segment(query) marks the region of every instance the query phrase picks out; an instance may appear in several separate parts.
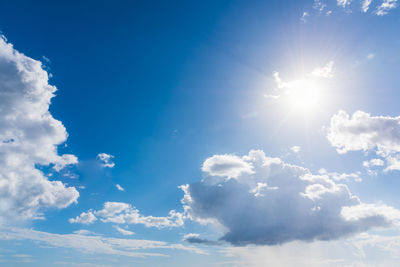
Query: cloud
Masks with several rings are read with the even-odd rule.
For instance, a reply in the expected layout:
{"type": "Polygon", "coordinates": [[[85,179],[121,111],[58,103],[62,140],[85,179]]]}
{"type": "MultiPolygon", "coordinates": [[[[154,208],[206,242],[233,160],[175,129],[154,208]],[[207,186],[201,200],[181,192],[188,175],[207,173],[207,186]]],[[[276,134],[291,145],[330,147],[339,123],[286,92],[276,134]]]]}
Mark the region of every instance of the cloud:
{"type": "Polygon", "coordinates": [[[363,164],[362,165],[367,168],[369,168],[379,166],[384,166],[384,162],[383,160],[378,158],[373,158],[375,159],[372,159],[368,161],[363,161],[363,164]]]}
{"type": "Polygon", "coordinates": [[[337,4],[342,7],[344,8],[348,6],[349,4],[350,6],[351,0],[337,0],[337,4]]]}
{"type": "Polygon", "coordinates": [[[320,0],[314,0],[313,8],[318,11],[321,12],[327,7],[326,3],[324,1],[320,0]]]}
{"type": "Polygon", "coordinates": [[[396,225],[399,219],[397,210],[389,207],[376,204],[364,204],[354,195],[350,191],[345,184],[336,183],[328,174],[312,174],[308,169],[298,166],[285,163],[281,159],[267,157],[261,150],[251,150],[249,154],[240,158],[244,162],[237,166],[250,165],[253,173],[243,172],[233,179],[215,179],[207,176],[197,183],[181,186],[185,194],[182,202],[188,218],[201,222],[212,221],[222,226],[226,231],[219,240],[238,246],[253,244],[260,245],[275,245],[295,241],[332,240],[346,237],[378,227],[390,227],[396,225]],[[261,187],[265,189],[267,185],[271,190],[264,190],[261,196],[254,194],[254,190],[261,187]],[[348,216],[350,211],[354,211],[357,216],[353,217],[348,216]]]}
{"type": "Polygon", "coordinates": [[[301,21],[305,23],[306,21],[307,23],[307,17],[311,16],[310,15],[308,12],[304,11],[300,19],[301,21]]]}
{"type": "Polygon", "coordinates": [[[375,58],[375,54],[371,53],[370,52],[367,56],[367,59],[370,60],[374,59],[375,58]]]}
{"type": "MultiPolygon", "coordinates": [[[[346,112],[341,110],[331,118],[330,125],[328,130],[327,137],[331,145],[335,147],[338,153],[343,154],[352,151],[356,151],[373,152],[387,160],[388,167],[385,169],[386,171],[395,170],[400,170],[399,158],[400,148],[400,117],[378,116],[372,116],[368,113],[361,111],[357,111],[351,116],[346,112]]],[[[379,162],[381,164],[380,160],[375,160],[375,163],[379,162]]]]}
{"type": "Polygon", "coordinates": [[[334,61],[329,61],[326,65],[322,67],[316,68],[311,72],[311,75],[318,77],[325,78],[332,78],[334,75],[334,61]]]}
{"type": "Polygon", "coordinates": [[[186,251],[195,253],[204,254],[202,250],[196,248],[184,246],[181,244],[170,244],[160,241],[133,239],[125,239],[105,237],[98,235],[66,234],[56,234],[22,228],[8,227],[0,227],[0,240],[30,240],[48,246],[62,248],[70,248],[78,250],[83,253],[117,255],[131,257],[152,257],[150,256],[162,257],[169,256],[162,253],[156,253],[144,251],[142,250],[165,249],[170,249],[186,251]]]}
{"type": "Polygon", "coordinates": [[[206,239],[200,238],[200,235],[195,233],[190,233],[185,235],[184,234],[183,240],[189,243],[196,244],[214,245],[216,245],[220,244],[220,242],[206,239]]]}
{"type": "Polygon", "coordinates": [[[114,157],[114,156],[109,154],[103,153],[99,153],[97,156],[100,160],[102,163],[102,165],[101,166],[105,168],[112,168],[116,165],[115,164],[112,160],[114,157]]]}
{"type": "MultiPolygon", "coordinates": [[[[328,61],[324,66],[315,68],[309,72],[301,76],[296,78],[289,81],[283,80],[280,74],[281,73],[274,71],[273,76],[276,86],[273,90],[274,91],[264,95],[264,97],[273,100],[293,100],[290,102],[306,102],[310,105],[313,101],[317,101],[316,97],[318,96],[321,89],[321,81],[334,77],[334,61],[328,61]]],[[[302,105],[305,103],[299,104],[302,105]]]]}
{"type": "Polygon", "coordinates": [[[398,5],[397,0],[383,0],[382,4],[377,7],[376,14],[380,16],[387,15],[390,10],[396,8],[398,5]]]}
{"type": "Polygon", "coordinates": [[[120,191],[125,191],[125,189],[121,186],[118,184],[116,184],[116,188],[120,191]]]}
{"type": "Polygon", "coordinates": [[[94,214],[90,211],[88,212],[83,212],[78,216],[75,218],[70,218],[69,221],[71,223],[90,224],[94,223],[97,219],[94,214]]]}
{"type": "Polygon", "coordinates": [[[362,10],[364,13],[367,12],[372,1],[373,0],[363,0],[362,3],[362,10]]]}
{"type": "Polygon", "coordinates": [[[49,111],[49,106],[57,88],[48,83],[48,74],[43,68],[41,62],[28,57],[14,49],[12,44],[6,42],[5,36],[0,36],[0,149],[0,222],[7,223],[15,222],[22,219],[29,219],[42,218],[41,210],[47,207],[64,208],[76,202],[79,196],[78,191],[73,187],[68,187],[60,181],[55,180],[49,181],[38,166],[51,166],[56,172],[68,165],[77,163],[76,156],[69,154],[58,155],[57,146],[65,142],[68,135],[62,123],[54,118],[49,111]]]}
{"type": "Polygon", "coordinates": [[[349,181],[353,180],[357,182],[361,182],[362,180],[360,176],[361,174],[360,172],[352,173],[343,173],[333,172],[329,172],[323,168],[322,168],[317,172],[322,175],[326,175],[331,179],[335,180],[336,181],[349,181]]]}
{"type": "Polygon", "coordinates": [[[301,151],[301,147],[299,146],[293,146],[289,149],[294,153],[299,153],[301,151]]]}
{"type": "Polygon", "coordinates": [[[168,216],[164,217],[144,216],[139,213],[139,210],[129,204],[121,202],[105,202],[103,208],[103,209],[96,211],[90,210],[81,214],[74,219],[69,219],[70,223],[85,223],[85,220],[81,220],[80,218],[86,218],[90,215],[97,219],[96,216],[104,223],[129,224],[142,224],[148,227],[164,228],[169,227],[178,227],[184,225],[184,214],[171,210],[168,216]]]}
{"type": "Polygon", "coordinates": [[[211,176],[224,176],[228,178],[235,178],[245,173],[251,174],[253,172],[251,165],[244,161],[239,157],[234,155],[226,154],[224,155],[216,155],[205,160],[202,167],[202,171],[207,174],[211,176]]]}
{"type": "Polygon", "coordinates": [[[135,233],[131,231],[129,231],[125,229],[121,228],[117,226],[113,226],[117,231],[123,235],[127,236],[134,235],[135,233]]]}

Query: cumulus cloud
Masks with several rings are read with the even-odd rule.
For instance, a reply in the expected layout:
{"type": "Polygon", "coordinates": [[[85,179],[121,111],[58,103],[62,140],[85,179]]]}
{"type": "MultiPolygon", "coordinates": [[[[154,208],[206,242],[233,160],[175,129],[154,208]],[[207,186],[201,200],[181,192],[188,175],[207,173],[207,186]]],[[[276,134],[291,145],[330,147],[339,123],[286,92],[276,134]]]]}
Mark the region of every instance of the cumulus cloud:
{"type": "Polygon", "coordinates": [[[0,222],[6,223],[12,220],[40,218],[42,208],[51,207],[64,208],[77,201],[80,193],[73,187],[68,187],[60,181],[55,180],[50,181],[37,166],[51,166],[56,172],[68,165],[77,163],[77,159],[74,155],[66,154],[60,155],[57,150],[57,146],[65,142],[68,135],[62,123],[54,118],[49,111],[49,105],[57,88],[48,83],[48,73],[44,70],[41,62],[28,57],[14,49],[13,45],[7,42],[4,36],[0,36],[0,182],[0,222]]]}
{"type": "Polygon", "coordinates": [[[93,216],[95,219],[90,219],[91,222],[99,218],[101,222],[107,223],[126,224],[142,224],[147,227],[165,228],[166,227],[178,227],[184,225],[184,214],[171,210],[168,216],[164,217],[144,216],[139,213],[139,210],[127,203],[119,202],[105,202],[103,208],[103,209],[97,211],[91,210],[82,213],[74,219],[69,219],[70,223],[84,223],[87,221],[85,219],[90,216],[90,218],[93,216]]]}
{"type": "Polygon", "coordinates": [[[69,221],[71,223],[90,224],[94,223],[97,219],[95,215],[90,211],[88,212],[83,212],[78,216],[75,218],[70,218],[69,221]]]}
{"type": "Polygon", "coordinates": [[[377,166],[384,166],[384,162],[383,160],[378,158],[373,158],[375,159],[372,159],[368,161],[363,161],[362,165],[367,168],[369,168],[377,166]]]}
{"type": "MultiPolygon", "coordinates": [[[[351,151],[356,151],[373,152],[380,156],[385,158],[387,162],[387,166],[386,171],[395,170],[400,170],[400,162],[399,158],[400,148],[400,117],[378,116],[372,116],[368,113],[361,111],[357,111],[351,116],[344,111],[340,111],[331,118],[327,138],[331,144],[341,154],[351,151]]],[[[383,166],[382,160],[378,159],[374,159],[371,163],[365,162],[363,163],[365,167],[378,166],[383,166]]]]}
{"type": "Polygon", "coordinates": [[[202,171],[207,174],[211,176],[220,176],[227,177],[228,179],[237,177],[245,173],[249,174],[253,172],[252,170],[252,166],[237,156],[228,154],[223,155],[216,155],[205,160],[202,167],[202,171]]]}
{"type": "Polygon", "coordinates": [[[388,227],[396,225],[400,217],[397,209],[377,204],[366,204],[361,202],[357,196],[353,195],[345,184],[338,183],[327,174],[313,174],[306,168],[286,163],[278,158],[267,157],[263,151],[253,150],[248,154],[240,158],[243,162],[237,166],[251,166],[252,172],[242,172],[232,180],[228,176],[216,179],[207,176],[197,183],[181,186],[185,194],[182,200],[188,218],[202,222],[215,222],[222,226],[227,232],[219,239],[238,246],[251,244],[264,245],[275,245],[297,240],[304,241],[339,239],[377,227],[388,227]],[[257,195],[253,192],[267,188],[271,188],[257,195]],[[351,212],[357,215],[351,217],[351,212]]]}
{"type": "Polygon", "coordinates": [[[116,165],[115,164],[112,160],[114,157],[115,156],[108,154],[104,153],[100,153],[96,156],[100,159],[101,163],[101,166],[105,168],[112,168],[116,165]]]}
{"type": "Polygon", "coordinates": [[[161,241],[130,239],[126,239],[106,237],[94,234],[90,235],[77,233],[71,234],[56,234],[22,228],[8,227],[0,227],[0,240],[30,240],[48,246],[62,248],[69,248],[78,250],[83,253],[117,255],[131,257],[164,257],[169,255],[157,252],[147,252],[147,250],[171,249],[192,252],[192,253],[205,254],[201,249],[185,246],[181,244],[171,244],[161,241]]]}

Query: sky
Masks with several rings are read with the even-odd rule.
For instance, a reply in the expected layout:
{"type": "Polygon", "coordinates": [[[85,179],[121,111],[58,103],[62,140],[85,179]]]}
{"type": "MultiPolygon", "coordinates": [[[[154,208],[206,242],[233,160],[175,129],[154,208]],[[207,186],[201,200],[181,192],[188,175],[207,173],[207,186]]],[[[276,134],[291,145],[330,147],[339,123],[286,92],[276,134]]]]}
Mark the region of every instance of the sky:
{"type": "Polygon", "coordinates": [[[1,2],[0,16],[0,266],[255,266],[397,266],[400,256],[400,198],[398,193],[400,166],[400,108],[398,104],[400,77],[400,0],[200,1],[16,1],[1,2]]]}

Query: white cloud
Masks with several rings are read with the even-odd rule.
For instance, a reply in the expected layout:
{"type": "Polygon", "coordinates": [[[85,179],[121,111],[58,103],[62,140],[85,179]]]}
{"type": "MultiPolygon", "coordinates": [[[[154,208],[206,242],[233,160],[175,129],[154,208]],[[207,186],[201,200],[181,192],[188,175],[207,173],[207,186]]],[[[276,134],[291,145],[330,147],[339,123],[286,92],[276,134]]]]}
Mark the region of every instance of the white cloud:
{"type": "Polygon", "coordinates": [[[336,181],[349,181],[353,180],[357,182],[361,182],[362,180],[360,176],[361,174],[360,172],[350,173],[343,173],[333,172],[329,172],[323,168],[322,168],[317,172],[322,175],[326,175],[331,179],[335,180],[336,181]]]}
{"type": "MultiPolygon", "coordinates": [[[[357,111],[351,116],[344,111],[340,111],[331,118],[327,138],[331,144],[341,154],[351,151],[356,151],[360,150],[366,152],[374,152],[378,155],[385,158],[388,166],[384,171],[396,170],[400,170],[400,164],[399,160],[400,154],[400,117],[378,116],[373,116],[362,111],[357,111]]],[[[365,167],[376,166],[383,166],[382,162],[378,160],[374,160],[372,164],[365,162],[363,163],[365,167]]]]}
{"type": "Polygon", "coordinates": [[[383,160],[378,158],[373,158],[375,159],[372,159],[368,161],[363,161],[362,165],[367,168],[369,168],[379,166],[384,166],[384,162],[383,160]]]}
{"type": "Polygon", "coordinates": [[[368,11],[369,7],[372,2],[372,0],[363,0],[362,3],[362,10],[364,13],[368,11]]]}
{"type": "Polygon", "coordinates": [[[292,242],[278,246],[257,246],[235,247],[225,247],[220,250],[229,260],[220,264],[223,266],[231,266],[256,267],[271,266],[278,267],[297,266],[318,267],[322,266],[327,267],[335,267],[339,266],[354,267],[373,267],[378,266],[382,267],[397,266],[400,255],[400,236],[388,236],[372,235],[364,233],[344,241],[342,240],[327,242],[320,241],[312,242],[292,242]]]}
{"type": "Polygon", "coordinates": [[[125,189],[121,186],[118,184],[116,184],[116,188],[120,191],[125,191],[125,189]]]}
{"type": "Polygon", "coordinates": [[[300,19],[300,20],[305,23],[306,21],[307,23],[307,17],[311,16],[310,15],[309,13],[305,11],[305,13],[304,11],[300,19]]]}
{"type": "Polygon", "coordinates": [[[311,75],[318,77],[325,78],[332,78],[334,75],[334,61],[329,61],[326,65],[322,67],[316,68],[311,72],[311,75]]]}
{"type": "Polygon", "coordinates": [[[103,153],[99,153],[97,156],[100,160],[102,163],[102,167],[107,168],[112,168],[116,165],[115,164],[112,160],[114,157],[114,156],[109,154],[103,153]]]}
{"type": "Polygon", "coordinates": [[[371,53],[370,52],[367,56],[368,61],[369,60],[373,60],[371,59],[375,58],[375,54],[371,53]]]}
{"type": "Polygon", "coordinates": [[[211,176],[224,176],[228,179],[232,178],[236,178],[242,174],[247,173],[249,174],[253,172],[251,165],[237,156],[228,154],[223,155],[216,155],[205,160],[202,167],[202,171],[207,174],[211,176]]]}
{"type": "Polygon", "coordinates": [[[314,0],[314,3],[313,8],[319,11],[320,12],[321,12],[327,7],[326,3],[322,0],[314,0]]]}
{"type": "Polygon", "coordinates": [[[68,220],[72,223],[82,223],[86,220],[79,221],[80,217],[86,218],[88,214],[93,214],[94,218],[96,215],[101,221],[105,223],[128,224],[142,224],[148,227],[164,228],[169,227],[178,227],[183,226],[184,222],[184,214],[171,210],[168,216],[164,217],[144,216],[139,213],[139,210],[129,204],[121,202],[105,202],[102,210],[95,211],[91,210],[84,212],[80,215],[75,218],[68,220]]]}
{"type": "Polygon", "coordinates": [[[380,16],[387,15],[390,10],[396,8],[398,5],[397,0],[383,0],[382,4],[377,7],[376,14],[380,16]]]}
{"type": "Polygon", "coordinates": [[[97,219],[94,214],[90,211],[86,212],[83,212],[78,216],[75,218],[70,218],[69,221],[71,223],[90,224],[94,223],[97,219]]]}
{"type": "Polygon", "coordinates": [[[348,6],[349,4],[350,6],[351,0],[337,0],[337,4],[342,7],[344,8],[348,6]]]}
{"type": "Polygon", "coordinates": [[[396,152],[400,152],[400,117],[371,116],[371,115],[362,111],[355,112],[351,117],[346,112],[341,110],[335,115],[331,119],[327,137],[331,144],[336,148],[339,153],[346,153],[350,151],[355,151],[359,150],[366,151],[375,151],[381,155],[388,155],[396,152]]]}
{"type": "Polygon", "coordinates": [[[327,174],[312,174],[308,169],[298,166],[285,163],[281,159],[267,157],[263,151],[251,150],[248,155],[240,158],[252,167],[253,173],[242,173],[234,179],[222,179],[216,180],[211,177],[206,177],[199,182],[181,187],[185,194],[182,201],[188,218],[201,221],[214,221],[223,226],[226,231],[220,239],[235,245],[246,245],[250,244],[265,245],[274,245],[294,241],[332,240],[345,237],[377,227],[390,227],[397,224],[397,209],[377,204],[364,204],[355,196],[351,193],[346,185],[338,183],[327,174]],[[348,210],[354,210],[357,216],[350,219],[348,210]],[[274,190],[264,190],[268,187],[274,190]],[[254,193],[262,190],[261,194],[254,193]]]}
{"type": "Polygon", "coordinates": [[[41,62],[30,58],[15,50],[12,45],[6,41],[5,37],[1,35],[0,40],[0,164],[0,222],[6,223],[12,221],[23,219],[41,218],[42,209],[48,207],[64,208],[77,201],[80,193],[73,187],[68,187],[60,181],[55,180],[51,181],[36,166],[53,166],[54,171],[58,171],[67,165],[77,163],[77,158],[71,154],[58,155],[57,146],[65,142],[68,135],[62,123],[54,118],[48,110],[56,88],[48,83],[48,74],[43,68],[41,62]]]}
{"type": "Polygon", "coordinates": [[[70,248],[78,250],[83,253],[117,255],[131,257],[152,257],[150,256],[164,257],[169,255],[161,253],[156,253],[144,251],[144,250],[159,249],[168,249],[181,250],[195,253],[204,254],[202,250],[196,248],[184,246],[181,244],[169,244],[162,241],[127,239],[114,238],[97,235],[67,234],[56,234],[38,231],[31,229],[8,227],[0,227],[0,240],[31,240],[47,246],[62,248],[70,248]]]}
{"type": "Polygon", "coordinates": [[[292,80],[287,81],[282,79],[279,72],[274,72],[273,76],[277,87],[273,89],[273,91],[263,96],[272,100],[278,100],[283,101],[288,100],[292,105],[302,107],[304,108],[313,106],[317,104],[321,101],[322,94],[322,90],[324,90],[323,81],[330,78],[334,77],[334,61],[329,61],[324,66],[315,68],[309,72],[292,80]]]}
{"type": "Polygon", "coordinates": [[[113,226],[117,231],[123,235],[127,236],[134,235],[135,233],[131,231],[121,228],[117,226],[113,226]]]}
{"type": "Polygon", "coordinates": [[[293,146],[289,149],[294,153],[299,153],[301,151],[301,147],[299,146],[293,146]]]}

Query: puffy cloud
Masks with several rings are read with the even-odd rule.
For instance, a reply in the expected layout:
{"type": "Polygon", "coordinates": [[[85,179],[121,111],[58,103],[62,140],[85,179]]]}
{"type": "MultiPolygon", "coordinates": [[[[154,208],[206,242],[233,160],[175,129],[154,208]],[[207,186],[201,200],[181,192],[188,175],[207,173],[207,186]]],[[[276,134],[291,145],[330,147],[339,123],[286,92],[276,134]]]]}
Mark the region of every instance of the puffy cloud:
{"type": "Polygon", "coordinates": [[[99,235],[93,234],[90,235],[77,233],[71,234],[56,234],[22,228],[8,227],[0,227],[0,240],[31,240],[47,246],[62,248],[70,248],[78,250],[82,253],[116,255],[131,257],[149,257],[153,256],[160,257],[164,257],[169,255],[157,252],[147,252],[147,250],[171,249],[191,252],[193,253],[204,254],[204,251],[197,248],[189,247],[179,244],[170,244],[162,241],[127,239],[104,237],[99,235]]]}
{"type": "Polygon", "coordinates": [[[103,153],[99,153],[97,156],[100,160],[102,163],[102,165],[101,166],[105,168],[112,168],[116,165],[115,164],[112,160],[114,157],[114,156],[109,154],[103,153]]]}
{"type": "Polygon", "coordinates": [[[121,202],[105,202],[103,208],[103,209],[96,211],[90,210],[81,214],[74,219],[68,220],[72,223],[85,223],[80,221],[81,217],[85,218],[88,217],[88,214],[92,214],[96,219],[96,215],[103,223],[130,224],[142,224],[148,227],[164,228],[167,227],[178,227],[184,224],[185,215],[174,210],[170,211],[168,216],[164,217],[144,216],[139,213],[139,210],[129,204],[121,202]]]}
{"type": "Polygon", "coordinates": [[[367,168],[373,167],[376,166],[384,166],[384,161],[381,159],[375,158],[373,159],[372,159],[368,161],[363,161],[363,166],[367,168]]]}
{"type": "Polygon", "coordinates": [[[67,187],[60,181],[55,180],[50,181],[37,166],[52,166],[55,171],[59,171],[68,164],[77,164],[77,158],[71,154],[58,155],[57,146],[65,142],[67,138],[67,132],[62,123],[54,118],[48,110],[56,88],[48,83],[48,74],[43,68],[41,62],[28,57],[14,49],[12,44],[8,43],[4,36],[0,36],[0,182],[0,222],[5,223],[22,219],[42,218],[40,211],[44,208],[49,207],[64,208],[77,201],[80,193],[73,187],[67,187]]]}
{"type": "MultiPolygon", "coordinates": [[[[385,158],[388,166],[384,171],[396,170],[400,170],[399,156],[400,150],[400,117],[378,116],[374,116],[362,111],[357,111],[351,116],[344,111],[340,111],[331,118],[327,138],[331,144],[341,154],[353,151],[375,152],[376,154],[385,158]]],[[[384,166],[382,159],[374,159],[369,162],[364,162],[363,165],[369,168],[372,166],[384,166]]]]}
{"type": "Polygon", "coordinates": [[[75,218],[70,218],[69,221],[71,223],[90,224],[94,223],[97,219],[94,214],[90,211],[88,212],[83,212],[78,216],[75,218]]]}
{"type": "Polygon", "coordinates": [[[378,154],[387,155],[396,152],[400,152],[400,117],[371,116],[370,114],[362,111],[357,111],[351,116],[346,112],[341,110],[335,115],[331,119],[327,137],[331,144],[335,147],[339,153],[345,153],[349,151],[355,151],[359,150],[368,151],[375,150],[378,154]]]}
{"type": "Polygon", "coordinates": [[[390,10],[396,8],[398,5],[398,0],[383,0],[383,2],[378,7],[376,11],[376,14],[380,16],[387,15],[390,10]]]}
{"type": "Polygon", "coordinates": [[[240,158],[250,166],[253,173],[242,173],[234,179],[215,179],[207,176],[197,183],[181,186],[185,194],[182,200],[188,218],[202,222],[211,221],[223,226],[227,232],[219,239],[238,246],[251,244],[264,245],[275,245],[297,240],[305,241],[322,240],[331,240],[345,237],[377,227],[387,227],[396,225],[398,218],[396,209],[380,205],[362,203],[358,198],[351,193],[346,185],[335,182],[328,174],[313,174],[307,169],[299,166],[288,164],[277,158],[271,158],[266,156],[263,151],[253,150],[247,155],[240,158]],[[351,217],[349,211],[354,211],[356,216],[351,217]],[[262,194],[254,194],[262,189],[262,194]]]}
{"type": "Polygon", "coordinates": [[[121,228],[117,226],[114,226],[114,227],[117,231],[123,235],[127,236],[132,235],[136,234],[135,233],[131,231],[121,228]]]}
{"type": "Polygon", "coordinates": [[[227,177],[228,179],[237,177],[245,173],[251,174],[253,172],[250,164],[243,160],[239,157],[234,155],[224,154],[226,155],[216,155],[205,160],[202,167],[202,171],[207,174],[211,176],[220,176],[227,177]]]}

